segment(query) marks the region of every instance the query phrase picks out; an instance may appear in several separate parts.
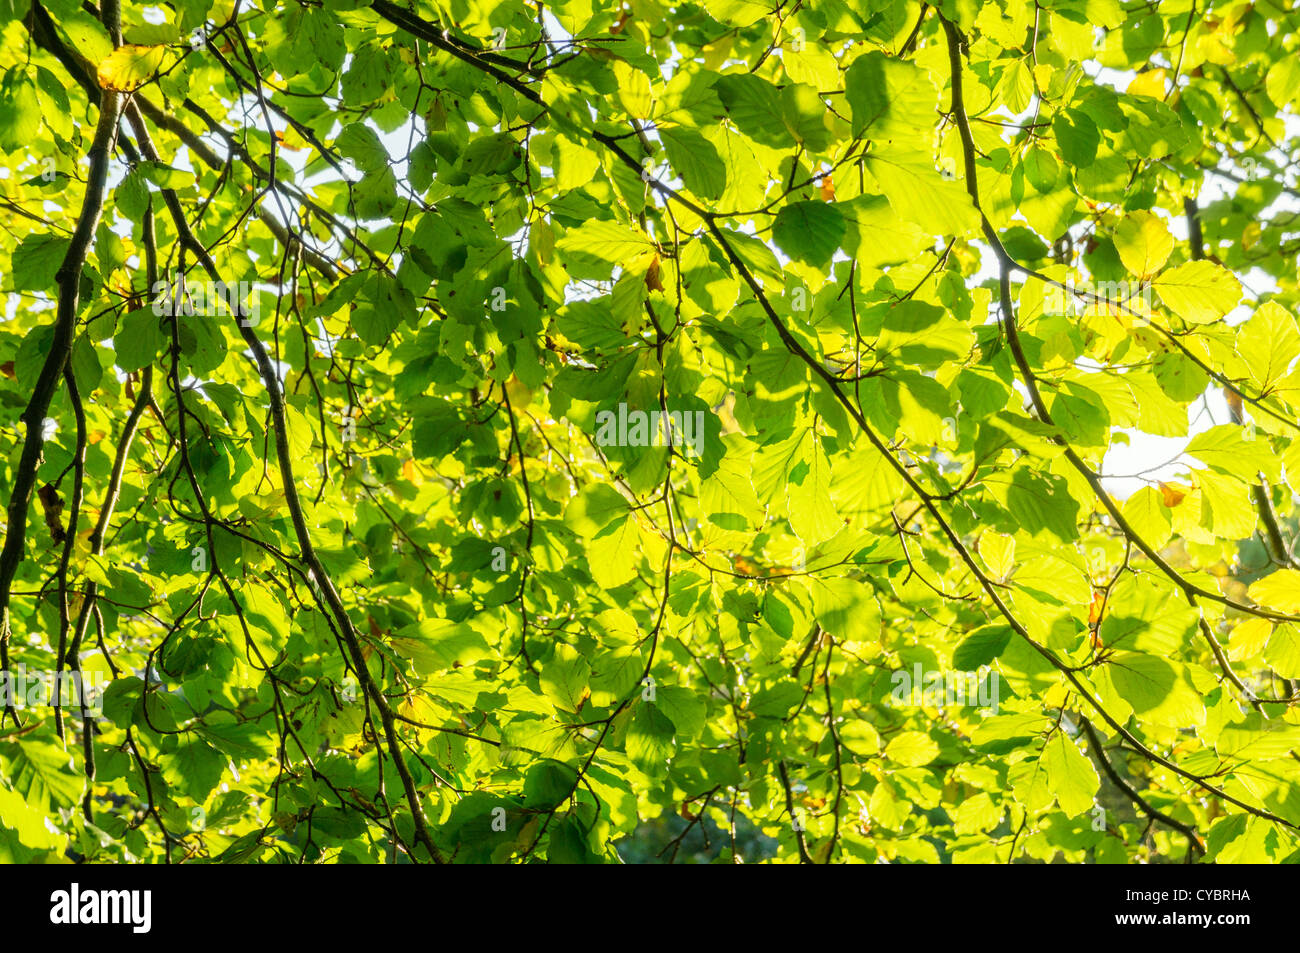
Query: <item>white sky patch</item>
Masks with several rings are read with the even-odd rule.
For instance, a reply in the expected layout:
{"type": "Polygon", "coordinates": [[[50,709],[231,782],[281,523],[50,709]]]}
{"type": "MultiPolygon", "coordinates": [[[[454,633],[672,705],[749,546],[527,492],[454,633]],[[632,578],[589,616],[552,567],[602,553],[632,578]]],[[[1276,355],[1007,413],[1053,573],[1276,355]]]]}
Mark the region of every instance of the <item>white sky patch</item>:
{"type": "MultiPolygon", "coordinates": [[[[1121,501],[1143,487],[1173,480],[1186,480],[1190,471],[1198,469],[1200,465],[1185,453],[1186,447],[1195,436],[1214,426],[1232,422],[1226,400],[1218,385],[1211,385],[1202,397],[1188,405],[1188,434],[1181,437],[1161,437],[1131,428],[1115,428],[1112,442],[1103,459],[1099,474],[1107,491],[1121,501]]],[[[1206,171],[1197,199],[1202,208],[1234,194],[1239,185],[1230,178],[1206,171]]],[[[1252,301],[1277,290],[1275,279],[1258,268],[1236,275],[1243,287],[1243,301],[1252,301]]],[[[1097,84],[1109,86],[1121,94],[1137,75],[1100,66],[1092,77],[1097,84]]],[[[988,247],[978,242],[982,265],[973,277],[976,282],[997,280],[997,260],[988,247]]],[[[1184,215],[1168,216],[1165,220],[1176,241],[1185,242],[1188,237],[1188,226],[1184,215]]],[[[1300,211],[1300,201],[1283,191],[1269,207],[1268,212],[1300,211]]],[[[1254,307],[1242,303],[1223,319],[1235,327],[1254,315],[1254,307]]],[[[1300,117],[1284,114],[1287,142],[1300,135],[1300,117]]],[[[1289,171],[1292,165],[1288,157],[1273,149],[1267,156],[1280,167],[1289,171]]],[[[1283,185],[1294,189],[1297,182],[1284,180],[1283,185]]],[[[1028,224],[1018,212],[1013,221],[1028,224]]],[[[1007,114],[1010,121],[1022,118],[1007,114]]],[[[1022,387],[1016,389],[1027,399],[1022,387]]],[[[1025,112],[1031,115],[1034,103],[1025,112]]]]}

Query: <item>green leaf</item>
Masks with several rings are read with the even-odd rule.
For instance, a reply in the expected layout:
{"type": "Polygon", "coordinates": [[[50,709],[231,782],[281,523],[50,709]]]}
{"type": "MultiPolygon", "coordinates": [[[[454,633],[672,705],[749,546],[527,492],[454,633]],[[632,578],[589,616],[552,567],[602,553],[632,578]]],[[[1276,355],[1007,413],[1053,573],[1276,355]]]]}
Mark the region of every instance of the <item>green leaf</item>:
{"type": "Polygon", "coordinates": [[[596,220],[568,232],[556,242],[556,247],[562,252],[579,254],[612,264],[628,265],[639,257],[653,251],[653,246],[647,238],[629,226],[610,221],[596,220]]]}
{"type": "Polygon", "coordinates": [[[781,91],[782,117],[787,129],[806,149],[816,152],[825,149],[829,143],[830,133],[826,123],[828,111],[824,101],[816,89],[806,84],[794,83],[783,87],[781,91]]]}
{"type": "Polygon", "coordinates": [[[179,189],[189,187],[194,184],[194,173],[184,170],[178,169],[159,162],[142,162],[136,167],[142,177],[162,189],[179,189]]]}
{"type": "Polygon", "coordinates": [[[727,168],[716,147],[697,130],[682,127],[661,130],[660,136],[672,167],[681,177],[687,188],[701,198],[714,199],[721,197],[728,183],[727,168]]]}
{"type": "Polygon", "coordinates": [[[1193,683],[1189,669],[1179,662],[1141,653],[1122,652],[1116,654],[1102,667],[1097,683],[1104,697],[1112,694],[1127,703],[1138,717],[1158,725],[1171,726],[1196,726],[1204,723],[1206,715],[1201,693],[1193,683]]]}
{"type": "Polygon", "coordinates": [[[956,180],[945,180],[926,157],[892,148],[869,152],[866,161],[867,168],[900,217],[918,226],[926,233],[932,235],[961,235],[974,230],[979,225],[979,217],[964,186],[956,180]]]}
{"type": "Polygon", "coordinates": [[[31,143],[41,127],[41,110],[37,95],[37,88],[22,69],[16,67],[8,70],[0,82],[0,147],[7,151],[15,151],[31,143]]]}
{"type": "Polygon", "coordinates": [[[737,27],[746,27],[772,15],[774,7],[764,0],[705,0],[704,7],[713,18],[721,23],[737,27]]]}
{"type": "Polygon", "coordinates": [[[896,138],[907,139],[910,143],[923,142],[932,137],[932,118],[937,102],[937,92],[927,72],[913,63],[889,56],[879,51],[870,51],[856,58],[845,73],[845,94],[852,111],[853,135],[883,140],[896,138]]]}
{"type": "Polygon", "coordinates": [[[1277,674],[1284,678],[1300,678],[1300,629],[1293,623],[1286,623],[1277,626],[1269,640],[1265,653],[1265,659],[1277,674]]]}
{"type": "Polygon", "coordinates": [[[781,94],[780,90],[768,81],[748,73],[723,75],[716,83],[717,94],[728,115],[742,133],[765,145],[780,147],[791,134],[784,121],[781,94]]]}
{"type": "Polygon", "coordinates": [[[822,202],[804,201],[785,205],[777,215],[773,227],[773,238],[784,253],[815,267],[826,267],[839,246],[845,232],[845,221],[837,208],[822,202]]]}
{"type": "Polygon", "coordinates": [[[656,707],[672,721],[677,736],[686,738],[698,736],[706,725],[707,705],[705,698],[699,693],[689,688],[674,686],[666,686],[657,689],[655,703],[656,707]]]}
{"type": "Polygon", "coordinates": [[[1074,541],[1079,535],[1076,520],[1079,509],[1078,501],[1070,494],[1068,485],[1063,477],[1020,467],[1008,479],[1003,474],[995,479],[993,490],[1004,494],[1005,504],[1018,525],[1030,533],[1046,532],[1064,542],[1074,541]]]}
{"type": "Polygon", "coordinates": [[[614,488],[605,484],[596,483],[589,486],[570,500],[565,510],[565,523],[575,532],[589,538],[594,536],[616,521],[626,518],[628,514],[628,501],[614,488]]]}
{"type": "Polygon", "coordinates": [[[1241,299],[1241,285],[1237,278],[1221,266],[1209,261],[1201,260],[1190,262],[1165,271],[1154,280],[1154,286],[1165,306],[1190,324],[1203,324],[1216,321],[1234,308],[1241,299]]]}
{"type": "Polygon", "coordinates": [[[1092,808],[1100,783],[1099,776],[1091,761],[1080,752],[1075,742],[1058,730],[1047,743],[1041,758],[1049,788],[1056,797],[1061,809],[1067,816],[1074,817],[1092,808]]]}
{"type": "Polygon", "coordinates": [[[1125,215],[1115,230],[1114,243],[1122,261],[1129,272],[1141,279],[1148,278],[1161,269],[1172,251],[1174,243],[1173,237],[1162,220],[1148,212],[1140,211],[1125,215]]]}
{"type": "Polygon", "coordinates": [[[662,775],[666,771],[667,761],[674,755],[674,723],[653,703],[642,703],[637,706],[627,730],[626,741],[627,756],[638,769],[653,777],[662,775]]]}
{"type": "Polygon", "coordinates": [[[175,785],[189,797],[200,803],[204,802],[219,782],[224,772],[227,760],[219,751],[199,738],[181,742],[172,753],[173,757],[164,762],[166,766],[165,775],[169,783],[175,785]]]}
{"type": "Polygon", "coordinates": [[[958,646],[953,655],[953,667],[962,671],[975,671],[981,667],[989,664],[1001,654],[1014,634],[1010,626],[1003,624],[994,624],[977,629],[958,646]]]}
{"type": "Polygon", "coordinates": [[[70,243],[67,238],[46,234],[34,234],[27,237],[13,253],[13,286],[15,291],[42,291],[51,288],[55,283],[57,273],[66,256],[70,243]]]}
{"type": "Polygon", "coordinates": [[[352,160],[358,169],[364,173],[372,173],[387,168],[389,157],[377,133],[367,125],[355,122],[344,126],[336,141],[336,145],[342,155],[352,160]]]}
{"type": "Polygon", "coordinates": [[[13,832],[25,846],[40,851],[52,851],[57,849],[61,840],[60,835],[46,825],[46,811],[38,804],[30,804],[16,791],[0,786],[0,824],[6,831],[13,832]]]}
{"type": "Polygon", "coordinates": [[[1212,427],[1195,436],[1187,445],[1186,452],[1221,471],[1253,481],[1260,472],[1276,479],[1278,472],[1278,460],[1266,441],[1258,438],[1250,439],[1244,428],[1229,423],[1212,427]]]}
{"type": "Polygon", "coordinates": [[[560,643],[556,648],[552,658],[543,664],[540,682],[544,694],[560,709],[577,712],[587,697],[591,671],[591,667],[587,659],[571,646],[560,643]]]}
{"type": "Polygon", "coordinates": [[[831,476],[829,460],[820,442],[811,438],[804,443],[800,479],[787,484],[786,493],[791,525],[799,537],[809,546],[825,541],[836,534],[844,526],[830,497],[831,476]]]}
{"type": "Polygon", "coordinates": [[[81,798],[84,788],[84,777],[71,770],[71,756],[55,744],[36,735],[22,738],[16,741],[0,742],[0,762],[5,765],[4,775],[15,791],[22,795],[27,804],[47,813],[54,809],[76,805],[81,798]]]}
{"type": "Polygon", "coordinates": [[[1023,162],[1026,178],[1034,189],[1041,193],[1049,193],[1054,189],[1059,179],[1059,166],[1048,150],[1040,146],[1033,146],[1026,152],[1023,162]]]}
{"type": "Polygon", "coordinates": [[[1300,612],[1300,570],[1288,569],[1279,569],[1251,584],[1248,590],[1249,597],[1259,604],[1278,611],[1290,614],[1300,612]]]}
{"type": "Polygon", "coordinates": [[[939,747],[926,733],[915,731],[906,731],[895,736],[887,745],[884,753],[886,758],[906,767],[918,767],[928,764],[938,757],[939,747]]]}
{"type": "Polygon", "coordinates": [[[820,624],[836,638],[851,639],[870,632],[879,620],[879,609],[871,589],[860,582],[846,577],[817,575],[809,580],[812,597],[814,614],[820,624]]]}
{"type": "Polygon", "coordinates": [[[1260,392],[1266,393],[1285,377],[1291,365],[1300,354],[1300,331],[1291,312],[1274,301],[1268,301],[1260,306],[1253,317],[1239,328],[1236,336],[1237,351],[1250,369],[1251,377],[1260,392]]]}
{"type": "Polygon", "coordinates": [[[1095,123],[1084,113],[1075,109],[1067,109],[1053,118],[1052,127],[1062,156],[1070,165],[1081,168],[1092,165],[1096,159],[1100,138],[1100,134],[1095,123]]]}
{"type": "Polygon", "coordinates": [[[125,371],[135,371],[151,365],[167,344],[167,336],[163,330],[161,320],[153,311],[151,306],[130,311],[123,319],[114,335],[114,345],[115,361],[118,367],[125,371]]]}
{"type": "Polygon", "coordinates": [[[405,627],[390,641],[396,650],[412,660],[416,671],[422,674],[434,674],[458,666],[472,664],[491,655],[491,650],[483,636],[466,622],[455,622],[445,619],[427,619],[413,625],[405,627]]]}
{"type": "Polygon", "coordinates": [[[465,151],[461,159],[461,167],[468,175],[501,175],[518,165],[520,157],[519,147],[514,137],[505,132],[475,139],[465,151]]]}

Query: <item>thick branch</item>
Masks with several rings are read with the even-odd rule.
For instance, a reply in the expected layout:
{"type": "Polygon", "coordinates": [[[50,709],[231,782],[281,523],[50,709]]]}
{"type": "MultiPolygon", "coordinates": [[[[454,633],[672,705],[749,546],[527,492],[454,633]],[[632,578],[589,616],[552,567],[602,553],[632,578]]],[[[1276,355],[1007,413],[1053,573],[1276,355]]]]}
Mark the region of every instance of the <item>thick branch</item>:
{"type": "MultiPolygon", "coordinates": [[[[20,418],[26,430],[22,451],[7,509],[7,527],[3,548],[0,552],[0,669],[9,669],[8,645],[11,634],[10,601],[13,581],[25,554],[28,511],[44,445],[44,420],[70,356],[74,339],[82,273],[92,238],[101,216],[110,156],[120,111],[120,94],[106,90],[101,97],[99,118],[89,154],[90,169],[77,225],[57,275],[58,302],[51,345],[27,406],[20,418]]],[[[10,700],[8,712],[15,714],[10,700]]]]}

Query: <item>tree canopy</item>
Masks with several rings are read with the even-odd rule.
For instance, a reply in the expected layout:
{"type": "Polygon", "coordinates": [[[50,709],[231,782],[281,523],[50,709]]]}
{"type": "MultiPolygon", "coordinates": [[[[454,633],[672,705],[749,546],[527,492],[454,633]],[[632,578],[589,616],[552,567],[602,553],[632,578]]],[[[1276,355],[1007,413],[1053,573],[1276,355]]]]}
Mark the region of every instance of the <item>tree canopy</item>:
{"type": "Polygon", "coordinates": [[[0,495],[8,509],[0,559],[0,859],[172,862],[610,862],[645,858],[639,831],[678,816],[664,859],[704,832],[712,861],[755,860],[736,840],[764,834],[760,856],[784,862],[1276,862],[1300,860],[1300,564],[1293,552],[1300,469],[1296,237],[1300,14],[1278,3],[1231,0],[699,0],[171,0],[31,0],[0,11],[1,288],[0,495]],[[1143,473],[1115,472],[1123,448],[1142,447],[1143,473]]]}

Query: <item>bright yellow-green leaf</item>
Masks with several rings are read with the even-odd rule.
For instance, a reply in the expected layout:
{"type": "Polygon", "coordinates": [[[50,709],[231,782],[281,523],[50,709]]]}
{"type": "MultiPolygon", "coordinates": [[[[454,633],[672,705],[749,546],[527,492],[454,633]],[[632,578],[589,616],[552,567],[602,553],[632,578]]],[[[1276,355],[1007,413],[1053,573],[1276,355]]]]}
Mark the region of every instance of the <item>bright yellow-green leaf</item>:
{"type": "Polygon", "coordinates": [[[1260,605],[1285,613],[1300,613],[1300,571],[1293,569],[1279,569],[1250,585],[1248,592],[1250,598],[1260,605]]]}
{"type": "Polygon", "coordinates": [[[904,766],[919,766],[928,764],[938,756],[939,748],[927,734],[917,731],[908,731],[895,736],[886,746],[885,757],[904,766]]]}
{"type": "Polygon", "coordinates": [[[152,79],[161,66],[166,54],[166,46],[153,46],[127,45],[120,47],[98,64],[97,73],[99,84],[106,89],[125,91],[133,91],[152,79]]]}
{"type": "Polygon", "coordinates": [[[1153,282],[1162,302],[1179,317],[1192,324],[1204,324],[1218,320],[1234,308],[1241,299],[1241,286],[1236,277],[1220,265],[1204,260],[1190,262],[1164,271],[1153,282]]]}
{"type": "Polygon", "coordinates": [[[1174,240],[1163,220],[1149,212],[1140,211],[1127,214],[1115,228],[1114,241],[1121,260],[1130,273],[1141,279],[1147,279],[1163,267],[1174,247],[1174,240]]]}

